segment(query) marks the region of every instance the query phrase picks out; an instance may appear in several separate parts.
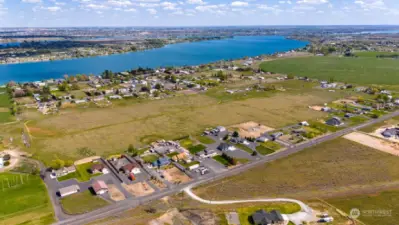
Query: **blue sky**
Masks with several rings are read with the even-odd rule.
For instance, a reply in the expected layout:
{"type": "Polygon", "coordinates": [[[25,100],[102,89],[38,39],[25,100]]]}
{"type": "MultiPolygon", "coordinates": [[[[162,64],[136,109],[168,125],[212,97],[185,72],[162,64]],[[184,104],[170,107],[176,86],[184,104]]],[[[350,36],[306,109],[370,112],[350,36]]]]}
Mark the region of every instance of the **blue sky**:
{"type": "Polygon", "coordinates": [[[110,0],[0,0],[0,27],[30,27],[69,26],[204,26],[227,25],[311,25],[364,24],[399,24],[399,0],[236,0],[110,0]]]}

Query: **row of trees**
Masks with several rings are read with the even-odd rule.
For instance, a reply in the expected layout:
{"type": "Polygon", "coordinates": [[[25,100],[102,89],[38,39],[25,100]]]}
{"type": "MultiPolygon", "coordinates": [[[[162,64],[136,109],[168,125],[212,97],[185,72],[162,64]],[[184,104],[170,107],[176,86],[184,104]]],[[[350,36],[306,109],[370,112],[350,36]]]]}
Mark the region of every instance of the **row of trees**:
{"type": "Polygon", "coordinates": [[[230,165],[237,165],[238,162],[237,159],[227,155],[228,154],[223,153],[222,156],[222,157],[227,160],[230,165]]]}

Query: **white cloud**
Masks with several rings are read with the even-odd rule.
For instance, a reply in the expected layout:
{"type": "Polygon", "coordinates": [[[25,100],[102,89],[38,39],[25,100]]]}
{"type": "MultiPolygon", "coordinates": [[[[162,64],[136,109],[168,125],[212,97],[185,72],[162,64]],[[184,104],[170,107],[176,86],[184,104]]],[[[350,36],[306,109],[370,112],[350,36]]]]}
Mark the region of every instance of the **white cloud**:
{"type": "Polygon", "coordinates": [[[231,3],[231,6],[236,7],[247,7],[249,5],[248,2],[239,1],[235,1],[231,3]]]}
{"type": "Polygon", "coordinates": [[[148,8],[150,9],[147,9],[147,13],[148,12],[153,15],[157,14],[157,10],[152,8],[148,8]]]}
{"type": "Polygon", "coordinates": [[[108,0],[107,4],[108,3],[110,5],[120,7],[127,7],[132,5],[132,2],[128,0],[108,0]]]}
{"type": "Polygon", "coordinates": [[[40,3],[43,1],[39,0],[22,0],[23,3],[40,3]]]}
{"type": "Polygon", "coordinates": [[[207,3],[202,0],[188,0],[186,1],[188,4],[197,5],[203,5],[207,3]]]}
{"type": "Polygon", "coordinates": [[[296,2],[299,4],[311,4],[315,5],[328,3],[328,0],[301,0],[296,2]]]}

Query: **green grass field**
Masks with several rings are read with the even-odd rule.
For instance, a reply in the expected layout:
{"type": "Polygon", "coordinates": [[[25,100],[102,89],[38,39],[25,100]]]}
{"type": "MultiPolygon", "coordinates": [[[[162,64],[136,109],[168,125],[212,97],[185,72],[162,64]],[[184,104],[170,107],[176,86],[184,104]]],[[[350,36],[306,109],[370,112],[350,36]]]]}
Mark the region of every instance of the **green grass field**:
{"type": "Polygon", "coordinates": [[[236,144],[235,147],[236,147],[247,152],[247,153],[252,154],[254,150],[253,150],[247,146],[243,144],[236,144]]]}
{"type": "Polygon", "coordinates": [[[196,139],[203,144],[213,144],[215,141],[212,139],[206,136],[197,136],[196,139]]]}
{"type": "Polygon", "coordinates": [[[229,166],[230,165],[228,161],[220,155],[219,155],[212,157],[213,159],[225,166],[229,166]]]}
{"type": "Polygon", "coordinates": [[[396,75],[399,73],[399,64],[397,60],[387,59],[379,59],[368,57],[351,58],[339,57],[305,57],[303,58],[294,58],[271,61],[262,63],[261,67],[264,71],[284,73],[299,76],[306,76],[312,78],[317,78],[322,80],[326,80],[333,78],[338,81],[363,84],[374,84],[399,85],[399,76],[396,75]]]}
{"type": "Polygon", "coordinates": [[[5,112],[0,111],[0,123],[3,123],[10,122],[14,121],[14,115],[13,117],[9,111],[5,111],[5,112]]]}
{"type": "MultiPolygon", "coordinates": [[[[0,94],[0,108],[9,108],[11,106],[11,102],[8,94],[6,93],[2,94],[0,94]]],[[[0,93],[2,92],[0,89],[0,93]]]]}
{"type": "Polygon", "coordinates": [[[191,139],[187,138],[184,139],[179,141],[181,146],[187,149],[193,146],[193,141],[191,139]]]}
{"type": "Polygon", "coordinates": [[[376,58],[378,56],[382,56],[380,55],[387,56],[392,56],[396,54],[397,55],[399,54],[398,52],[394,53],[390,52],[381,52],[369,51],[365,51],[363,52],[355,52],[354,55],[360,57],[367,57],[376,58]]]}
{"type": "Polygon", "coordinates": [[[190,153],[195,155],[197,153],[202,151],[206,149],[206,146],[205,146],[201,144],[197,144],[199,145],[192,146],[188,148],[188,149],[190,153]]]}
{"type": "Polygon", "coordinates": [[[370,195],[353,196],[351,197],[326,200],[332,205],[349,214],[351,209],[356,208],[360,210],[361,214],[358,219],[363,222],[367,224],[396,224],[399,218],[399,204],[396,203],[399,201],[399,191],[391,191],[387,192],[383,192],[378,194],[370,195]],[[387,213],[388,214],[379,214],[379,209],[387,213]]]}
{"type": "Polygon", "coordinates": [[[159,156],[155,154],[151,155],[147,155],[142,157],[142,159],[143,159],[145,163],[151,163],[159,159],[159,156]]]}
{"type": "Polygon", "coordinates": [[[275,151],[269,148],[268,148],[263,145],[260,145],[256,147],[256,151],[260,154],[262,155],[266,155],[274,153],[275,151]]]}
{"type": "Polygon", "coordinates": [[[0,202],[0,224],[15,224],[29,222],[29,221],[44,222],[39,224],[51,224],[54,220],[52,208],[46,188],[40,177],[26,174],[22,174],[0,173],[0,198],[2,199],[0,202]]]}
{"type": "Polygon", "coordinates": [[[252,196],[263,197],[301,197],[306,198],[320,196],[327,194],[331,195],[343,191],[358,191],[360,187],[373,187],[386,184],[386,182],[399,181],[399,158],[359,144],[341,138],[327,142],[323,143],[282,159],[277,160],[249,170],[238,175],[214,182],[197,188],[195,192],[205,199],[244,199],[252,196]],[[244,192],[238,190],[249,190],[244,192]]]}
{"type": "Polygon", "coordinates": [[[89,191],[86,191],[82,192],[67,196],[61,199],[61,204],[65,212],[65,213],[73,215],[86,213],[105,206],[109,204],[108,202],[94,195],[89,191]]]}

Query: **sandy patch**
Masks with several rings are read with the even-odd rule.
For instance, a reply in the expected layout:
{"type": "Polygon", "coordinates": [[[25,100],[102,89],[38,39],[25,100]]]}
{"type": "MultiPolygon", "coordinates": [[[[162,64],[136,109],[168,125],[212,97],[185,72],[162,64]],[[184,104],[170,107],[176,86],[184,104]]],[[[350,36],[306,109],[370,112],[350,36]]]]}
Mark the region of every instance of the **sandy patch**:
{"type": "Polygon", "coordinates": [[[95,160],[97,160],[101,158],[100,156],[91,156],[93,157],[89,157],[79,160],[75,161],[74,164],[74,165],[78,165],[87,163],[91,162],[95,160]]]}
{"type": "Polygon", "coordinates": [[[163,173],[164,176],[166,180],[172,183],[185,183],[190,181],[191,179],[184,173],[177,168],[176,167],[172,167],[172,168],[164,170],[163,173]]]}
{"type": "Polygon", "coordinates": [[[151,225],[158,225],[177,224],[192,224],[175,208],[170,210],[158,218],[150,221],[148,224],[151,225]],[[177,221],[179,222],[176,222],[177,221]]]}
{"type": "Polygon", "coordinates": [[[338,104],[343,104],[356,105],[356,101],[349,99],[340,99],[332,102],[338,104]]]}
{"type": "Polygon", "coordinates": [[[0,157],[2,157],[7,154],[9,154],[11,157],[10,161],[9,159],[10,164],[7,166],[0,169],[0,172],[2,172],[10,170],[17,166],[19,162],[21,157],[23,157],[27,155],[26,153],[15,150],[5,150],[1,152],[0,153],[0,157]]]}
{"type": "Polygon", "coordinates": [[[323,106],[309,106],[310,109],[317,111],[322,111],[323,106]]]}
{"type": "Polygon", "coordinates": [[[252,121],[244,123],[243,123],[236,125],[231,126],[231,128],[235,128],[238,129],[238,133],[239,133],[241,137],[251,137],[256,138],[260,136],[264,133],[267,132],[274,130],[274,128],[268,127],[252,121]]]}
{"type": "Polygon", "coordinates": [[[353,132],[344,136],[346,139],[357,142],[358,143],[384,152],[389,153],[393,155],[399,156],[399,144],[387,141],[365,134],[357,132],[353,132]]]}
{"type": "Polygon", "coordinates": [[[154,189],[145,182],[141,182],[137,183],[128,185],[126,184],[122,184],[122,185],[128,192],[137,197],[144,196],[148,195],[154,192],[154,189]]]}
{"type": "Polygon", "coordinates": [[[9,112],[11,111],[7,108],[0,108],[0,112],[9,112]]]}
{"type": "Polygon", "coordinates": [[[109,192],[110,196],[111,199],[115,201],[120,201],[125,200],[125,197],[121,191],[113,184],[109,184],[108,187],[109,192]]]}

